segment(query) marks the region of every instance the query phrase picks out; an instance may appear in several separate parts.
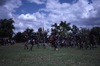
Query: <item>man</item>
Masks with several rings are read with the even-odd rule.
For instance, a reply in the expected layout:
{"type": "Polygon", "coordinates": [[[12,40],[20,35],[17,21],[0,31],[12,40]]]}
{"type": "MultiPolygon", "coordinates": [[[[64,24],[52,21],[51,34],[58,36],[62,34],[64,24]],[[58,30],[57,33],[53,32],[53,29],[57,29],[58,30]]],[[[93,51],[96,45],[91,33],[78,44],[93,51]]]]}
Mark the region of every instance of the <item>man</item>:
{"type": "Polygon", "coordinates": [[[31,46],[30,51],[31,49],[31,52],[34,45],[35,41],[36,40],[32,39],[30,41],[31,46]]]}
{"type": "Polygon", "coordinates": [[[58,50],[57,38],[55,35],[52,37],[52,42],[51,42],[53,47],[54,47],[55,50],[58,50]]]}
{"type": "Polygon", "coordinates": [[[25,42],[24,49],[28,49],[28,35],[26,35],[25,38],[25,42]]]}

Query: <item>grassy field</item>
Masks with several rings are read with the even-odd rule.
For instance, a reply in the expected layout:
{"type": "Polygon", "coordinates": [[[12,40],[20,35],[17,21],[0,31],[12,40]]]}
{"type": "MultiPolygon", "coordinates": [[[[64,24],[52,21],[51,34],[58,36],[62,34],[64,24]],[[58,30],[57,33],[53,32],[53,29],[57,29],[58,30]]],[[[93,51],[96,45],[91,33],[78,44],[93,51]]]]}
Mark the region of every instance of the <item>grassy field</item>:
{"type": "Polygon", "coordinates": [[[23,49],[23,45],[21,44],[22,45],[17,44],[19,45],[9,46],[0,46],[0,66],[100,66],[100,45],[98,48],[85,50],[81,50],[74,48],[61,48],[57,51],[54,51],[53,48],[48,47],[47,49],[43,49],[42,47],[38,49],[39,48],[35,47],[34,46],[33,51],[25,50],[23,49]]]}

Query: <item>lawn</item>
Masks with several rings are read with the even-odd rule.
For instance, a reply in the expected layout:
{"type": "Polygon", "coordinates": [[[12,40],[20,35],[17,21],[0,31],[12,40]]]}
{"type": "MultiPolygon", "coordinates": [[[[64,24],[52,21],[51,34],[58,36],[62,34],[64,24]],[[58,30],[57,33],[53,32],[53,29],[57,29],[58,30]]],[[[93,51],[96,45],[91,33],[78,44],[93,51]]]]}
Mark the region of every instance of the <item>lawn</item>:
{"type": "Polygon", "coordinates": [[[58,51],[54,51],[53,48],[47,47],[47,49],[45,49],[42,47],[38,48],[35,46],[32,51],[22,49],[24,48],[23,45],[24,44],[15,44],[17,45],[9,46],[0,46],[0,66],[100,66],[100,46],[97,48],[85,50],[85,49],[80,50],[76,48],[59,48],[59,50],[58,51]]]}

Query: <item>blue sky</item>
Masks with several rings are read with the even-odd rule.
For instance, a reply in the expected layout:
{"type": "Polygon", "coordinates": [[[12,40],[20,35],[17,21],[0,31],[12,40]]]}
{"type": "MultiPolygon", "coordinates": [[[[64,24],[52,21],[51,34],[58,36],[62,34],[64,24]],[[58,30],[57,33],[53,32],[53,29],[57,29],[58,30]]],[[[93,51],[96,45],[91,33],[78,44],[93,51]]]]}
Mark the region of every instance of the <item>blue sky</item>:
{"type": "Polygon", "coordinates": [[[31,3],[26,0],[24,0],[22,1],[23,5],[16,9],[15,15],[16,14],[20,14],[25,13],[23,14],[31,13],[31,14],[38,11],[40,9],[45,7],[45,5],[43,4],[39,5],[35,3],[31,3]]]}
{"type": "Polygon", "coordinates": [[[73,26],[73,24],[78,26],[79,27],[85,27],[90,28],[94,26],[100,26],[100,0],[0,0],[0,19],[7,18],[13,18],[15,22],[14,25],[16,29],[15,32],[22,31],[24,31],[27,27],[29,28],[33,28],[36,32],[39,27],[44,27],[45,29],[49,29],[49,30],[51,29],[51,25],[55,23],[60,23],[60,21],[66,21],[72,24],[73,26]]]}
{"type": "MultiPolygon", "coordinates": [[[[44,8],[45,8],[45,4],[38,4],[33,2],[33,3],[30,2],[26,0],[22,0],[23,5],[22,5],[18,8],[16,10],[15,14],[20,14],[25,13],[23,14],[31,13],[31,14],[38,11],[39,9],[44,8]]],[[[68,3],[72,4],[73,2],[77,2],[79,0],[59,0],[60,3],[68,3]]]]}

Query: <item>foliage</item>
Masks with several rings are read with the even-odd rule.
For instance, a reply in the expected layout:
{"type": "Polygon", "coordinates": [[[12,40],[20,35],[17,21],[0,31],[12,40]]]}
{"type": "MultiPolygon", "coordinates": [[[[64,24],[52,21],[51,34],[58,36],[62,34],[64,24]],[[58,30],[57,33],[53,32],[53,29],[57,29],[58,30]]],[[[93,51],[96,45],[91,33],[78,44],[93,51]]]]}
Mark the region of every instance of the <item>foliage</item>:
{"type": "Polygon", "coordinates": [[[48,31],[44,31],[44,29],[40,27],[38,30],[37,35],[37,36],[40,41],[40,42],[44,42],[47,37],[48,31]]]}
{"type": "Polygon", "coordinates": [[[97,42],[97,44],[99,44],[100,46],[100,27],[93,27],[90,32],[93,36],[94,35],[97,42]]]}
{"type": "Polygon", "coordinates": [[[14,39],[16,42],[24,42],[25,38],[24,39],[24,34],[20,32],[19,32],[15,34],[14,39]]]}
{"type": "Polygon", "coordinates": [[[34,30],[29,28],[28,28],[23,32],[24,34],[25,35],[31,36],[32,35],[34,30]]]}
{"type": "Polygon", "coordinates": [[[64,37],[67,34],[68,31],[71,30],[70,23],[66,23],[66,21],[61,21],[60,24],[55,23],[54,25],[51,26],[54,27],[51,29],[52,34],[57,35],[58,34],[58,35],[63,35],[64,37]],[[54,28],[54,29],[53,29],[54,28]]]}
{"type": "Polygon", "coordinates": [[[14,23],[13,19],[1,19],[0,22],[0,37],[2,38],[9,37],[7,38],[12,38],[12,37],[14,33],[14,31],[13,31],[15,28],[13,24],[14,23]]]}
{"type": "Polygon", "coordinates": [[[71,29],[72,33],[75,34],[79,31],[79,28],[75,25],[73,25],[71,29]]]}

